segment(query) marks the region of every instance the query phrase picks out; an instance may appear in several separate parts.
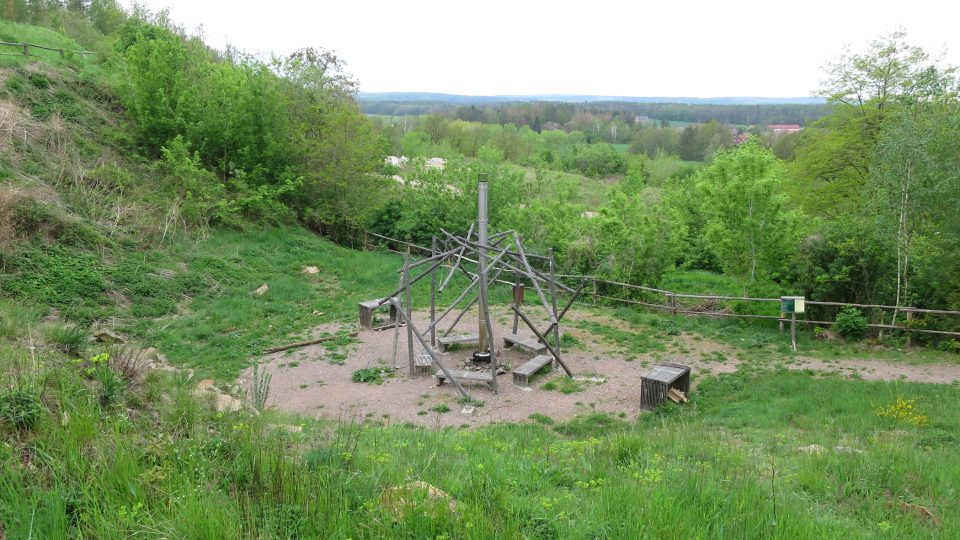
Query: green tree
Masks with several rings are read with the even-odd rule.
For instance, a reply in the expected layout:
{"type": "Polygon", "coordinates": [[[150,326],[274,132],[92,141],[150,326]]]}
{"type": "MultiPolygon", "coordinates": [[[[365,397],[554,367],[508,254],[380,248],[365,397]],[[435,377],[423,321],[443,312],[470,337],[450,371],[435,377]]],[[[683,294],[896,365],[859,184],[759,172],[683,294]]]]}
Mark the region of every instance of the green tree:
{"type": "Polygon", "coordinates": [[[735,149],[722,151],[716,154],[713,164],[699,172],[695,179],[695,191],[700,201],[700,211],[704,220],[703,234],[718,257],[726,272],[746,277],[752,282],[760,275],[768,277],[772,271],[779,267],[791,249],[796,227],[794,217],[785,207],[786,199],[781,186],[785,173],[782,163],[769,151],[761,146],[754,138],[735,149]]]}

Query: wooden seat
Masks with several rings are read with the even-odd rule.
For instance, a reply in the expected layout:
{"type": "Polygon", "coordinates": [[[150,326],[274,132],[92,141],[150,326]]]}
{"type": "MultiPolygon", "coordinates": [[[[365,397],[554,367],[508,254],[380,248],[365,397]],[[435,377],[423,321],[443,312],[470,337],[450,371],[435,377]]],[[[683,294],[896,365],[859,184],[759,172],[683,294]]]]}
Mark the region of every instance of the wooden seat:
{"type": "Polygon", "coordinates": [[[529,379],[537,372],[550,364],[554,359],[548,355],[539,355],[525,363],[513,371],[513,375],[514,383],[520,386],[529,386],[529,379]]]}
{"type": "Polygon", "coordinates": [[[504,344],[507,349],[515,345],[522,347],[536,353],[542,352],[546,350],[546,346],[535,338],[515,335],[504,335],[504,344]]]}
{"type": "Polygon", "coordinates": [[[415,373],[425,375],[429,375],[429,371],[431,370],[433,364],[432,357],[428,354],[419,354],[415,356],[414,369],[415,373]]]}
{"type": "Polygon", "coordinates": [[[653,409],[666,401],[670,389],[677,389],[685,395],[689,395],[690,377],[690,367],[681,364],[665,363],[657,365],[650,371],[641,376],[641,407],[645,409],[653,409]]]}
{"type": "MultiPolygon", "coordinates": [[[[395,325],[398,321],[398,315],[395,306],[391,303],[379,304],[384,299],[375,299],[359,303],[359,308],[360,328],[372,330],[374,322],[374,311],[381,308],[389,309],[389,326],[395,325]]],[[[393,300],[399,301],[398,297],[393,297],[393,300]]]]}
{"type": "MultiPolygon", "coordinates": [[[[484,371],[480,372],[476,371],[456,370],[449,370],[452,376],[461,383],[467,382],[492,384],[493,380],[492,374],[488,371],[484,371]]],[[[447,378],[445,373],[441,370],[437,370],[434,375],[437,379],[438,386],[443,384],[447,378]]]]}
{"type": "Polygon", "coordinates": [[[438,346],[441,351],[445,351],[447,347],[452,345],[471,344],[479,344],[479,335],[475,334],[465,334],[461,335],[438,337],[437,342],[438,346]]]}

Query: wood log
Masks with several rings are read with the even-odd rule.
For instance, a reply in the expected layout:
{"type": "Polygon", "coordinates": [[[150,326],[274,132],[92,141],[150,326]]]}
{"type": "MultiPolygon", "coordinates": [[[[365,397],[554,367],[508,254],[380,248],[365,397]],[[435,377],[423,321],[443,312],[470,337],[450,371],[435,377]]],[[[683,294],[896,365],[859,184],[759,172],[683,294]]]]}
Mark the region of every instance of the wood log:
{"type": "Polygon", "coordinates": [[[310,340],[302,341],[264,349],[263,353],[268,354],[282,351],[294,348],[302,347],[321,343],[334,340],[343,336],[356,337],[360,334],[357,331],[345,334],[338,334],[310,340]]]}

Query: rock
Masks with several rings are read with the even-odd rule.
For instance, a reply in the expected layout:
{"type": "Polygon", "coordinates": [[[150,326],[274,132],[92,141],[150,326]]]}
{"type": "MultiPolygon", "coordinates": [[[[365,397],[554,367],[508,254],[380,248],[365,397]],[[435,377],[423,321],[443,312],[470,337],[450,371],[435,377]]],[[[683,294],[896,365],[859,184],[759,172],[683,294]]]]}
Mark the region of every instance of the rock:
{"type": "Polygon", "coordinates": [[[299,425],[279,424],[270,424],[269,427],[273,429],[279,430],[286,431],[290,433],[300,433],[303,431],[303,427],[299,425]]]}
{"type": "Polygon", "coordinates": [[[318,274],[320,270],[317,266],[306,266],[302,269],[302,273],[310,275],[314,274],[318,274]]]}
{"type": "Polygon", "coordinates": [[[214,396],[216,410],[219,412],[232,412],[241,410],[243,405],[240,400],[222,392],[216,388],[215,383],[212,379],[206,379],[199,382],[193,392],[195,396],[205,399],[209,396],[214,396]]]}
{"type": "Polygon", "coordinates": [[[863,454],[864,451],[856,448],[840,445],[834,447],[834,450],[839,453],[858,454],[863,454]]]}
{"type": "Polygon", "coordinates": [[[818,444],[813,444],[808,446],[798,448],[798,450],[805,453],[816,454],[820,454],[826,451],[824,447],[818,444]]]}
{"type": "Polygon", "coordinates": [[[127,341],[118,334],[108,329],[101,329],[94,332],[93,336],[93,340],[97,342],[110,344],[119,343],[124,343],[127,341]]]}
{"type": "Polygon", "coordinates": [[[261,296],[266,293],[269,289],[268,285],[264,283],[252,293],[258,296],[261,296]]]}
{"type": "Polygon", "coordinates": [[[172,279],[176,276],[176,272],[166,269],[159,269],[156,273],[157,276],[163,279],[167,280],[172,279]]]}
{"type": "Polygon", "coordinates": [[[473,415],[475,411],[475,406],[471,405],[467,405],[462,408],[461,413],[461,414],[469,416],[473,415]]]}
{"type": "Polygon", "coordinates": [[[216,406],[216,410],[219,412],[234,412],[242,409],[242,402],[238,399],[228,395],[221,393],[217,395],[216,406]]]}
{"type": "Polygon", "coordinates": [[[429,505],[437,510],[445,509],[451,513],[456,512],[457,504],[456,500],[442,490],[422,481],[413,481],[402,486],[398,486],[387,489],[381,494],[380,501],[381,506],[392,513],[398,518],[402,518],[411,507],[419,503],[429,505]]]}

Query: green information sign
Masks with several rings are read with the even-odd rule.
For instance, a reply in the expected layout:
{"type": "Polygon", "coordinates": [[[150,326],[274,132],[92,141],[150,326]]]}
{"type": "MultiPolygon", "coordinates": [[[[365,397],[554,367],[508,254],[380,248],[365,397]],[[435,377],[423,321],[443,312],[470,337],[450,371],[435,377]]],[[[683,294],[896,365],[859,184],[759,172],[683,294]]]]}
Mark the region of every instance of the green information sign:
{"type": "Polygon", "coordinates": [[[801,314],[805,312],[805,298],[801,296],[781,296],[781,313],[796,313],[801,314]]]}

